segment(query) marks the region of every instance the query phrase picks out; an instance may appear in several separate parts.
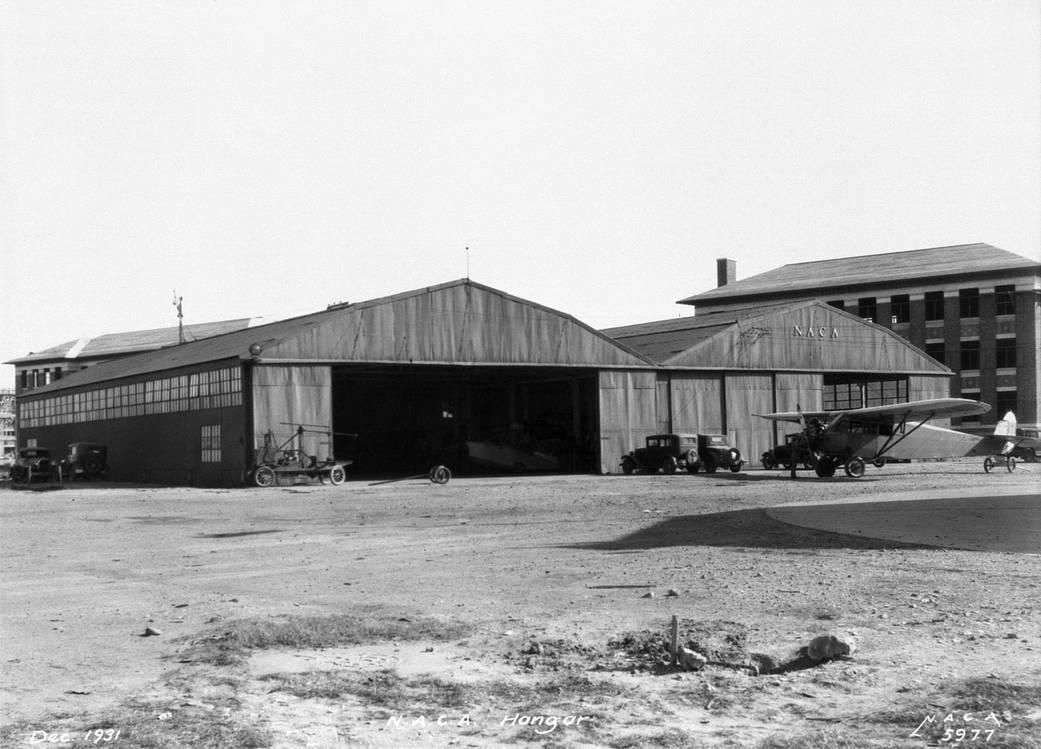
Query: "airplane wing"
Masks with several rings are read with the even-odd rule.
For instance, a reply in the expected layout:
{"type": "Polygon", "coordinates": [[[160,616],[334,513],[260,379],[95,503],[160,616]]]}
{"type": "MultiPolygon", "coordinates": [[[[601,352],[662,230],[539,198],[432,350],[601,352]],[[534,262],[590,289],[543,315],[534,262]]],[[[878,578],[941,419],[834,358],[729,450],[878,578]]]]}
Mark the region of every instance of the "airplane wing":
{"type": "MultiPolygon", "coordinates": [[[[990,405],[973,400],[957,398],[932,399],[838,411],[802,411],[802,419],[820,419],[822,423],[833,426],[844,418],[870,423],[892,425],[896,423],[984,414],[990,410],[990,405]]],[[[798,411],[756,415],[767,420],[801,423],[800,415],[798,411]]]]}
{"type": "MultiPolygon", "coordinates": [[[[891,425],[901,422],[925,421],[934,419],[980,415],[988,412],[992,407],[988,404],[963,398],[941,398],[853,409],[841,413],[843,417],[863,422],[891,425]]],[[[830,415],[833,422],[838,420],[839,414],[834,412],[830,415]]]]}

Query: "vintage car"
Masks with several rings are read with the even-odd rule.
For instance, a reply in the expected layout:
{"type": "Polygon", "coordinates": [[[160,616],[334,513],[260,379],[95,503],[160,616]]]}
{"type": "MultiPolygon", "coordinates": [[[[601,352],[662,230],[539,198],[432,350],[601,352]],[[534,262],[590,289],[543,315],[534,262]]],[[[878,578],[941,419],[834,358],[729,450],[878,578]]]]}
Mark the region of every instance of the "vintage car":
{"type": "MultiPolygon", "coordinates": [[[[732,472],[739,472],[744,462],[740,452],[737,448],[730,446],[726,435],[712,435],[698,434],[697,438],[698,446],[698,455],[700,466],[708,473],[713,473],[720,468],[728,468],[732,472]]],[[[698,468],[696,464],[692,472],[697,472],[698,468]]]]}
{"type": "Polygon", "coordinates": [[[50,480],[56,472],[56,465],[52,462],[49,449],[41,447],[25,447],[19,449],[10,471],[11,479],[16,482],[30,482],[34,480],[50,480]]]}
{"type": "Polygon", "coordinates": [[[68,444],[68,453],[62,465],[63,475],[68,478],[74,478],[78,477],[89,479],[100,476],[104,473],[107,466],[107,448],[105,444],[86,442],[77,442],[68,444]]]}
{"type": "Polygon", "coordinates": [[[761,457],[764,469],[771,470],[781,467],[787,470],[791,470],[793,459],[796,465],[808,469],[812,469],[816,463],[814,454],[808,449],[805,435],[800,432],[786,435],[784,444],[780,444],[763,453],[761,457]]]}
{"type": "Polygon", "coordinates": [[[698,436],[690,434],[661,434],[648,436],[644,447],[637,448],[622,457],[621,466],[623,473],[630,474],[636,471],[673,473],[680,468],[684,468],[691,473],[697,472],[699,463],[698,436]]]}

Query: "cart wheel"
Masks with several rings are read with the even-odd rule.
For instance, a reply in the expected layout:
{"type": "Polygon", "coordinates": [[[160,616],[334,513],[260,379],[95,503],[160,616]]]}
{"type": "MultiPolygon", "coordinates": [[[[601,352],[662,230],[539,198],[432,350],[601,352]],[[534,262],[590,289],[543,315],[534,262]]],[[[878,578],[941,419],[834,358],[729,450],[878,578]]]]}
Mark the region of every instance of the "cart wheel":
{"type": "Polygon", "coordinates": [[[429,473],[429,478],[431,482],[438,484],[447,484],[451,478],[451,473],[450,469],[443,465],[439,465],[432,468],[429,473]]]}
{"type": "Polygon", "coordinates": [[[989,474],[993,469],[994,465],[994,461],[992,457],[989,456],[985,458],[983,466],[985,472],[989,474]]]}
{"type": "Polygon", "coordinates": [[[329,481],[334,485],[340,485],[344,483],[346,479],[346,472],[343,467],[338,465],[331,468],[328,474],[329,481]]]}
{"type": "Polygon", "coordinates": [[[260,487],[269,487],[275,484],[276,480],[275,472],[269,466],[261,466],[254,470],[253,478],[256,485],[260,487]]]}
{"type": "Polygon", "coordinates": [[[1007,458],[1006,465],[1007,471],[1011,473],[1016,469],[1016,465],[1017,463],[1015,458],[1011,456],[1007,458]]]}

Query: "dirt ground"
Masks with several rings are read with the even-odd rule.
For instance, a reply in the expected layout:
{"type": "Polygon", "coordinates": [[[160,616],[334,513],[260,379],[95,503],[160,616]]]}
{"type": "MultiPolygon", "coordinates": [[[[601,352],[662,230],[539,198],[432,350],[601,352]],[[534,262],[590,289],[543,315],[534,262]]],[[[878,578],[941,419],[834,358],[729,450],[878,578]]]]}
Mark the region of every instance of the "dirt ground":
{"type": "Polygon", "coordinates": [[[861,480],[754,471],[732,474],[470,478],[438,486],[422,480],[219,490],[79,484],[50,492],[0,488],[2,745],[178,746],[199,725],[225,727],[192,745],[341,746],[879,747],[949,745],[961,729],[962,745],[1029,746],[1041,727],[1041,464],[987,475],[978,460],[873,467],[861,480]],[[208,643],[225,642],[242,622],[329,622],[352,615],[413,625],[427,619],[449,628],[441,635],[381,635],[312,647],[251,647],[243,661],[218,663],[192,655],[208,643]],[[681,642],[709,658],[701,671],[682,670],[667,661],[671,617],[677,617],[681,642]],[[820,634],[835,634],[855,648],[848,657],[816,662],[799,650],[820,634]]]}

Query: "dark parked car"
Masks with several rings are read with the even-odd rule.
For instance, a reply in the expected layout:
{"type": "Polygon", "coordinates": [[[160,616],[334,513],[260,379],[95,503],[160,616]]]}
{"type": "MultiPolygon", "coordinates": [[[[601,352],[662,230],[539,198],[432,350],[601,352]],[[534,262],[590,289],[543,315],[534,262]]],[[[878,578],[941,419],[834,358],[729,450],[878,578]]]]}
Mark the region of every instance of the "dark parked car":
{"type": "MultiPolygon", "coordinates": [[[[732,472],[739,472],[744,462],[739,450],[729,444],[726,435],[710,435],[698,434],[697,438],[698,446],[698,455],[700,466],[708,473],[713,473],[720,468],[728,468],[732,472]]],[[[692,471],[697,472],[697,465],[692,471]]]]}
{"type": "Polygon", "coordinates": [[[105,444],[86,442],[69,443],[68,454],[63,464],[63,473],[66,478],[73,478],[80,477],[89,479],[100,476],[104,473],[107,466],[107,448],[105,444]]]}
{"type": "Polygon", "coordinates": [[[49,449],[41,447],[25,447],[18,450],[14,463],[11,468],[11,480],[18,482],[30,482],[38,479],[43,480],[50,479],[54,474],[55,466],[51,459],[49,449]]]}
{"type": "Polygon", "coordinates": [[[673,473],[679,468],[684,468],[692,473],[697,472],[699,460],[698,453],[698,436],[689,434],[662,434],[647,437],[645,446],[634,450],[622,457],[621,466],[624,473],[629,474],[637,471],[673,473]]]}
{"type": "Polygon", "coordinates": [[[790,470],[793,460],[798,465],[810,470],[816,462],[813,453],[808,449],[806,437],[802,432],[787,434],[785,444],[775,446],[761,455],[764,468],[771,470],[780,467],[790,470]]]}

